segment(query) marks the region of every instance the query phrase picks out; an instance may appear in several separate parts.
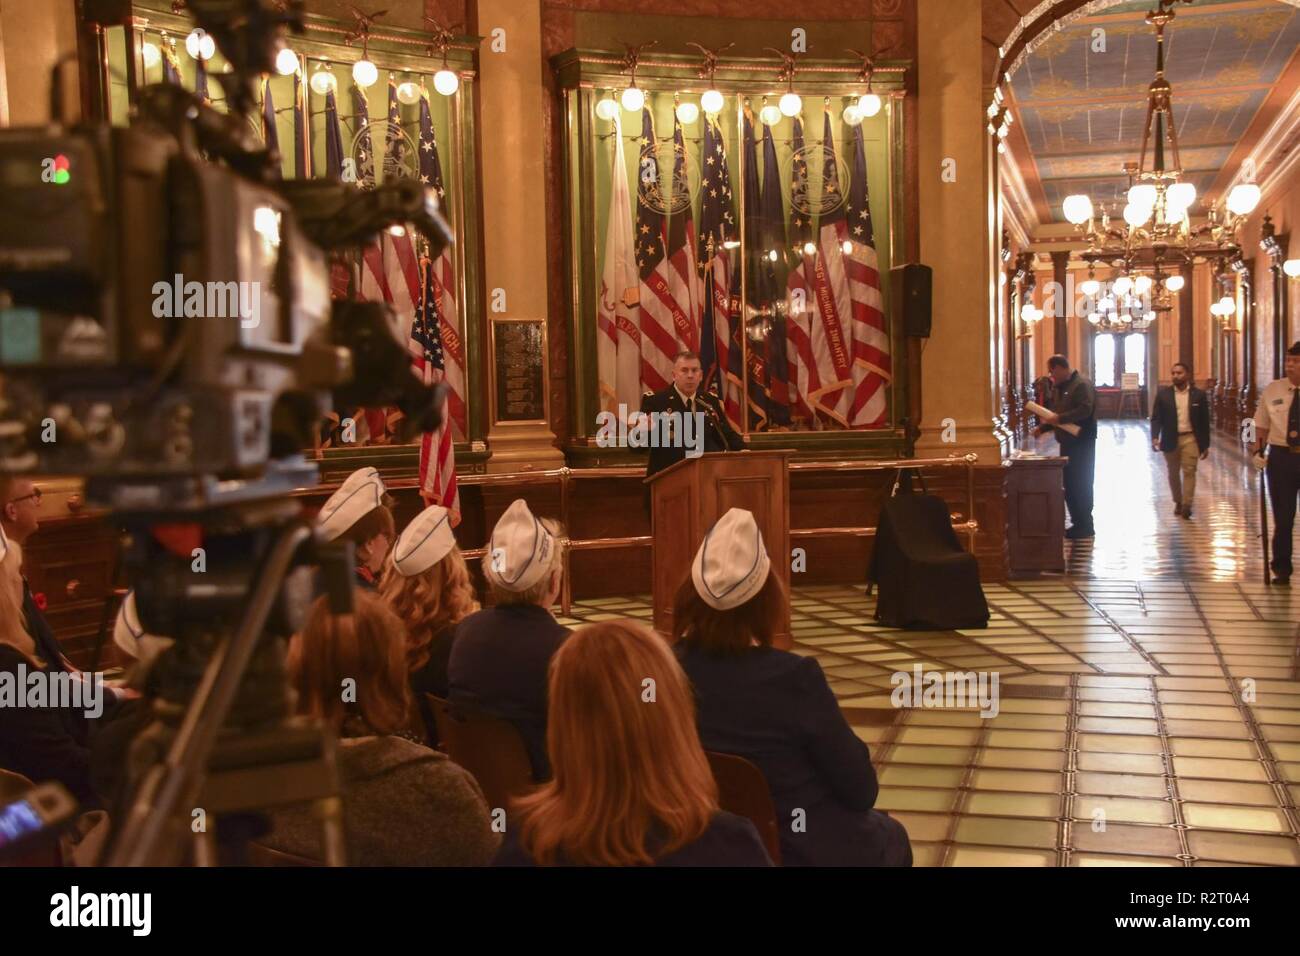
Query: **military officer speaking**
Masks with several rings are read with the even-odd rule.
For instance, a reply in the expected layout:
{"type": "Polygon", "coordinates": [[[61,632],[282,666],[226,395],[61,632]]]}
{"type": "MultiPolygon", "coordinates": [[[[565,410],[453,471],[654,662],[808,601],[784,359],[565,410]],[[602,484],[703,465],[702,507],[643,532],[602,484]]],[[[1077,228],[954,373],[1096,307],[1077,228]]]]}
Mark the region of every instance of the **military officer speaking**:
{"type": "MultiPolygon", "coordinates": [[[[703,373],[699,357],[694,351],[681,351],[675,358],[673,368],[673,384],[658,392],[646,392],[641,403],[641,412],[647,414],[676,412],[683,415],[698,413],[703,415],[703,452],[735,451],[743,449],[743,440],[728,422],[717,398],[710,393],[698,391],[703,373]]],[[[651,448],[646,477],[650,477],[684,458],[688,450],[682,434],[673,441],[651,448]]]]}

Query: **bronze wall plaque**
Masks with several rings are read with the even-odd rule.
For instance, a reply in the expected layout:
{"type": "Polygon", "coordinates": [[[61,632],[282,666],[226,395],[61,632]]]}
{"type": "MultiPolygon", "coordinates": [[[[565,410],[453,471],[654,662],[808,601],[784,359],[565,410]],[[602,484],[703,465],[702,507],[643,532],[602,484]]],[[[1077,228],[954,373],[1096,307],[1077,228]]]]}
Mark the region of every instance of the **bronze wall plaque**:
{"type": "Polygon", "coordinates": [[[546,417],[545,400],[544,356],[545,346],[542,320],[497,320],[493,322],[493,329],[497,420],[503,422],[544,421],[546,417]]]}

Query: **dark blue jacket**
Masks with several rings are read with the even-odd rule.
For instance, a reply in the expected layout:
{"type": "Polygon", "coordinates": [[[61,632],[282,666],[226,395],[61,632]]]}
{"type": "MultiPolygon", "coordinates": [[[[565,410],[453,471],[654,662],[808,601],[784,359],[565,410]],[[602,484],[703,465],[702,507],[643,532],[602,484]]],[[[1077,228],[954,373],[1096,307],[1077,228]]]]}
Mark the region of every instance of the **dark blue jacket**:
{"type": "MultiPolygon", "coordinates": [[[[772,866],[771,861],[754,825],[747,819],[725,812],[720,812],[715,815],[706,831],[697,839],[656,860],[654,866],[697,867],[751,867],[772,866]]],[[[510,827],[491,866],[536,866],[537,862],[518,845],[517,827],[510,827]]],[[[556,865],[571,865],[560,854],[556,865]]],[[[650,854],[654,855],[652,838],[650,854]]]]}
{"type": "Polygon", "coordinates": [[[783,865],[870,865],[878,862],[880,829],[869,813],[878,795],[878,784],[867,745],[850,729],[816,660],[769,648],[753,648],[740,655],[712,655],[688,645],[678,645],[679,660],[695,688],[701,739],[705,749],[740,756],[757,765],[767,780],[776,811],[783,865]]]}
{"type": "Polygon", "coordinates": [[[548,671],[551,657],[570,632],[545,609],[533,604],[513,604],[488,607],[465,617],[457,626],[447,671],[449,700],[513,722],[523,736],[536,779],[543,780],[550,776],[546,737],[548,671]]]}

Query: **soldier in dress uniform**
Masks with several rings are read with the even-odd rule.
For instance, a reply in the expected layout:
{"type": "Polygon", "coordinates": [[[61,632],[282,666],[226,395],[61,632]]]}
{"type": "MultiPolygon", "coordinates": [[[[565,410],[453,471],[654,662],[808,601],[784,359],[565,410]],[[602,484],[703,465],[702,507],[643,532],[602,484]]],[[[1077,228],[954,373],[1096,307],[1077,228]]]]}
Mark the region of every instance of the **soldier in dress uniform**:
{"type": "MultiPolygon", "coordinates": [[[[673,369],[673,384],[658,392],[647,391],[642,398],[641,413],[658,413],[703,414],[703,452],[738,451],[744,448],[743,438],[729,425],[717,396],[699,390],[702,374],[700,359],[697,353],[683,350],[675,357],[673,369]]],[[[667,447],[651,447],[646,477],[648,478],[684,458],[688,449],[682,435],[675,435],[667,447]]]]}

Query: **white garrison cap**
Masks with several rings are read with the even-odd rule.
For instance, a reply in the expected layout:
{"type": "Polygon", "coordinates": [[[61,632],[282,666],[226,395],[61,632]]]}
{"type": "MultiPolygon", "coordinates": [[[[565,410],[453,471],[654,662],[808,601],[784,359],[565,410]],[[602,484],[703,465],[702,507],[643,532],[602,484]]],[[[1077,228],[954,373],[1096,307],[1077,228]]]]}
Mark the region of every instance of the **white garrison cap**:
{"type": "Polygon", "coordinates": [[[138,616],[134,590],[128,592],[119,610],[114,627],[113,635],[114,643],[123,651],[138,660],[150,658],[173,644],[173,639],[153,635],[145,633],[138,616]]]}
{"type": "Polygon", "coordinates": [[[431,505],[419,514],[403,531],[398,538],[393,550],[394,566],[399,574],[409,577],[426,571],[449,554],[456,544],[451,527],[449,510],[439,505],[431,505]]]}
{"type": "Polygon", "coordinates": [[[770,569],[770,560],[756,522],[751,512],[736,507],[724,514],[706,535],[692,563],[692,579],[697,592],[704,601],[717,610],[728,610],[740,606],[756,595],[767,579],[770,569]]]}
{"type": "Polygon", "coordinates": [[[515,499],[497,523],[487,546],[488,559],[485,563],[485,574],[491,582],[508,591],[517,592],[525,591],[538,584],[549,571],[553,558],[553,550],[558,546],[553,536],[532,513],[523,499],[515,499]]]}
{"type": "Polygon", "coordinates": [[[354,471],[324,504],[317,515],[317,520],[322,533],[327,541],[333,541],[350,529],[357,521],[382,504],[385,487],[376,469],[371,466],[354,471]]]}

